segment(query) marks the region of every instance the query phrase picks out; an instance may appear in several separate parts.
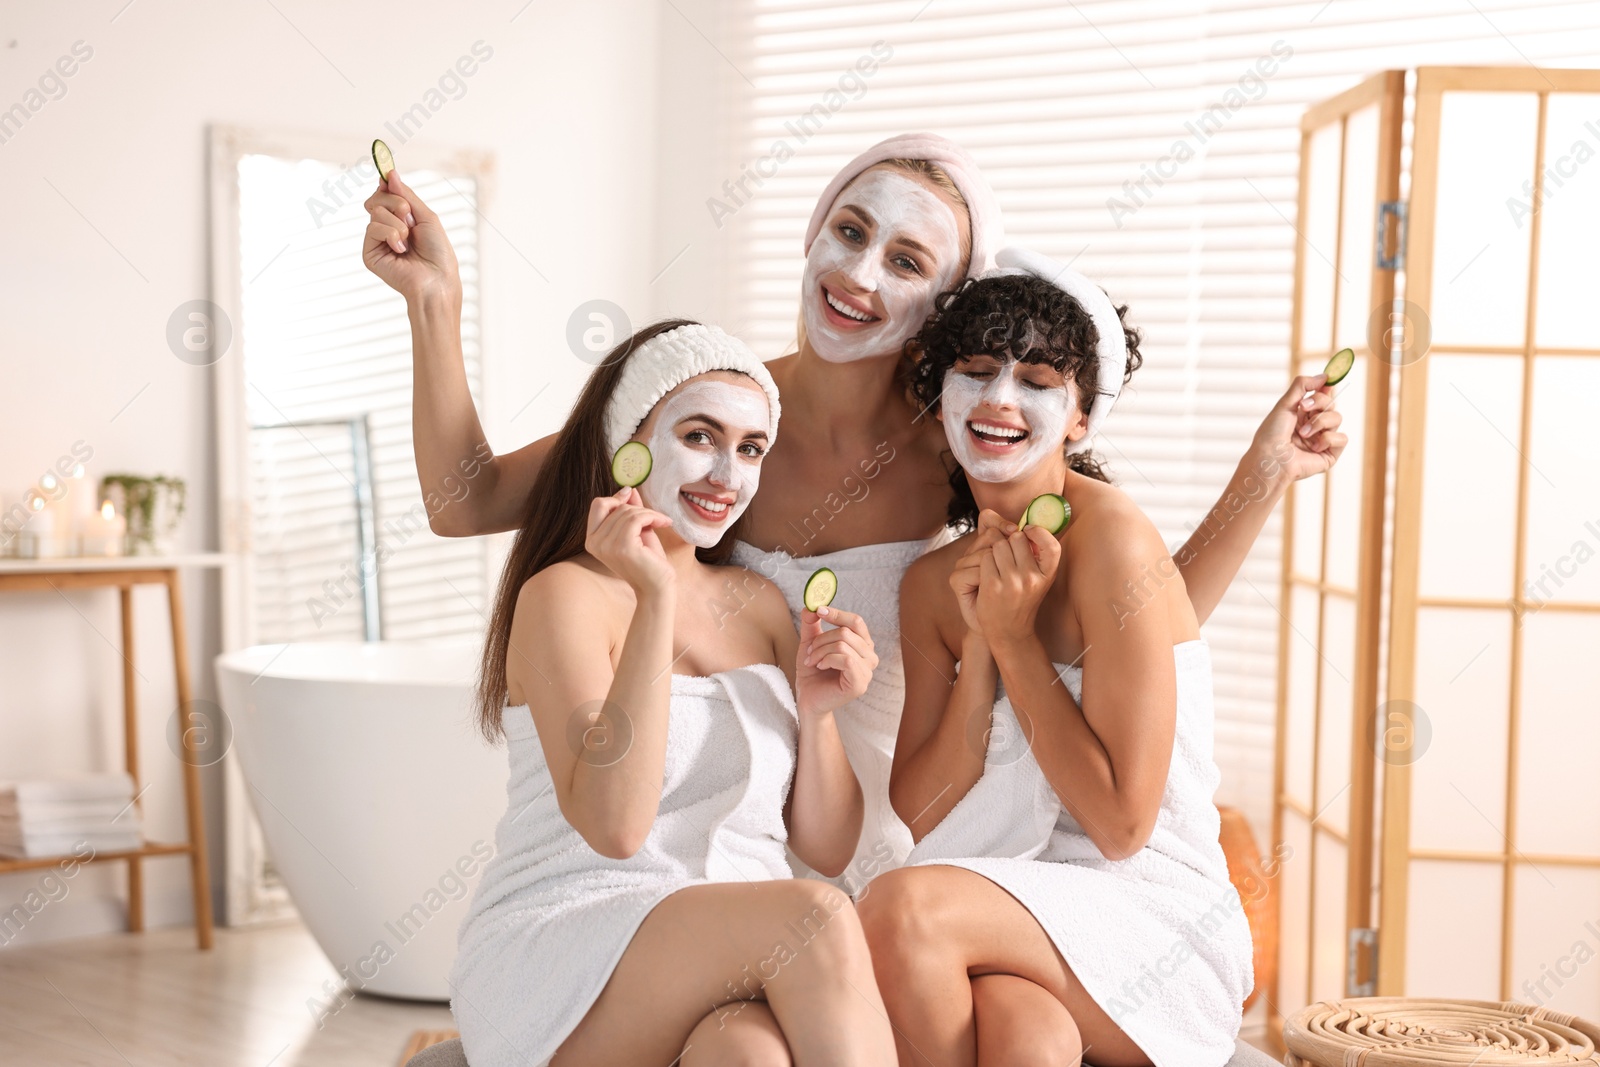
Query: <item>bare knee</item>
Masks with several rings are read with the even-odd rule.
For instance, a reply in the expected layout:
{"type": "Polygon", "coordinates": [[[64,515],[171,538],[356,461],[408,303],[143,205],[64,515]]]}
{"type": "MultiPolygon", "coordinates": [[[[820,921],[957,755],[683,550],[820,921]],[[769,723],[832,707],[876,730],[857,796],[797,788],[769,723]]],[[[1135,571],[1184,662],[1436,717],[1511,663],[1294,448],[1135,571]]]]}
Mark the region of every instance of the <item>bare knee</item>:
{"type": "Polygon", "coordinates": [[[1082,1063],[1083,1049],[1080,1032],[1069,1011],[1049,992],[1031,981],[1012,975],[995,974],[976,977],[971,980],[979,1067],[1078,1067],[1082,1063]]]}
{"type": "Polygon", "coordinates": [[[775,905],[774,919],[778,921],[781,942],[794,948],[795,961],[814,956],[815,965],[835,969],[870,968],[870,959],[858,914],[848,895],[830,884],[809,878],[797,878],[786,883],[775,905]]]}
{"type": "Polygon", "coordinates": [[[875,964],[882,967],[924,958],[947,946],[948,924],[942,920],[947,904],[926,868],[900,868],[878,876],[867,887],[856,905],[875,964]]]}
{"type": "Polygon", "coordinates": [[[679,1063],[684,1067],[792,1067],[792,1058],[781,1028],[767,1005],[759,1001],[737,1001],[711,1012],[694,1028],[685,1044],[679,1063]]]}

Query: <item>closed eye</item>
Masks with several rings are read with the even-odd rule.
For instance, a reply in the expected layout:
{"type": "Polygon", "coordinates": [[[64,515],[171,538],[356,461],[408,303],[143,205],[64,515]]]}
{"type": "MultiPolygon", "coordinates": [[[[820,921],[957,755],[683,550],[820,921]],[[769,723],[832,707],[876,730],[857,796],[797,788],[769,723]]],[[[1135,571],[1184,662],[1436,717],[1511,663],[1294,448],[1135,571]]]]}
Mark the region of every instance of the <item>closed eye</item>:
{"type": "Polygon", "coordinates": [[[957,361],[955,367],[956,372],[978,380],[984,380],[996,374],[996,361],[993,357],[980,355],[960,357],[957,361]]]}

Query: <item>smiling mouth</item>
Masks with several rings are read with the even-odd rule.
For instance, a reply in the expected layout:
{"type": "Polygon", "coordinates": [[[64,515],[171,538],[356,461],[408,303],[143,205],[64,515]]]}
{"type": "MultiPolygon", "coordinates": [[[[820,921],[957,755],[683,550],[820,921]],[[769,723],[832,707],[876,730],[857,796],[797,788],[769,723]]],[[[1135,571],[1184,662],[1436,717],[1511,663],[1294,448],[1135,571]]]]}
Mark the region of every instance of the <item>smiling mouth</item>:
{"type": "Polygon", "coordinates": [[[880,318],[844,302],[836,297],[825,287],[821,287],[823,299],[832,321],[842,320],[847,327],[868,325],[881,321],[880,318]]]}
{"type": "Polygon", "coordinates": [[[990,450],[1007,450],[1022,445],[1030,435],[1029,431],[1020,427],[1009,426],[984,420],[969,420],[966,426],[971,437],[990,450]]]}
{"type": "Polygon", "coordinates": [[[723,501],[684,491],[679,494],[687,503],[692,513],[707,522],[716,523],[725,520],[730,512],[732,501],[723,501]]]}

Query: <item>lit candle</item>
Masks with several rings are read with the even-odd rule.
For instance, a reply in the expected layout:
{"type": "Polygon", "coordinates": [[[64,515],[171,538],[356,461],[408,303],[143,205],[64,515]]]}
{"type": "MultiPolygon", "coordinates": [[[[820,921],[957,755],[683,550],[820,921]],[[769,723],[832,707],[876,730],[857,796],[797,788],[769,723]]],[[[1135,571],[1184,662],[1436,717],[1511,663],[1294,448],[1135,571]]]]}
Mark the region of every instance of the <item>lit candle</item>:
{"type": "Polygon", "coordinates": [[[42,558],[64,556],[70,552],[72,535],[70,514],[66,510],[67,488],[56,474],[47,471],[39,480],[38,487],[44,498],[44,505],[30,525],[35,531],[36,542],[35,555],[42,558]]]}
{"type": "MultiPolygon", "coordinates": [[[[47,558],[60,555],[62,546],[58,543],[56,510],[46,496],[36,491],[28,494],[26,501],[30,516],[24,529],[25,539],[24,555],[36,558],[47,558]]],[[[48,486],[43,479],[40,484],[47,490],[53,489],[57,483],[47,474],[48,486]]]]}
{"type": "Polygon", "coordinates": [[[111,501],[107,499],[103,504],[101,513],[103,518],[107,520],[110,525],[109,534],[112,538],[111,547],[107,550],[107,555],[119,556],[124,554],[126,543],[126,518],[116,514],[111,501]]]}
{"type": "Polygon", "coordinates": [[[55,528],[57,509],[41,497],[35,497],[34,502],[34,515],[29,524],[39,533],[43,534],[55,532],[55,528]]]}
{"type": "Polygon", "coordinates": [[[99,512],[92,514],[82,527],[79,539],[81,556],[119,556],[123,554],[126,530],[126,519],[116,514],[113,503],[108,499],[103,502],[99,512]]]}
{"type": "Polygon", "coordinates": [[[69,498],[71,520],[76,533],[82,534],[98,512],[94,485],[87,479],[84,465],[80,463],[74,465],[67,477],[66,487],[69,498]]]}

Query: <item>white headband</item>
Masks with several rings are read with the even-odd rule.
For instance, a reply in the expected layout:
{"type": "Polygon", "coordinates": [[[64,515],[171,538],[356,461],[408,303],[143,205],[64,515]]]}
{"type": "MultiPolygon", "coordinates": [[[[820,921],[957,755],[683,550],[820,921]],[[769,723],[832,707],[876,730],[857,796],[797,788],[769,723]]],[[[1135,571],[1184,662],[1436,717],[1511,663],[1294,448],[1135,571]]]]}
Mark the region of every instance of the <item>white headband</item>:
{"type": "Polygon", "coordinates": [[[1097,329],[1098,389],[1088,414],[1087,431],[1079,440],[1068,445],[1068,453],[1086,450],[1119,396],[1124,380],[1128,357],[1126,339],[1120,318],[1110,299],[1101,288],[1068,266],[1032,250],[1016,246],[1007,246],[995,255],[996,268],[986,273],[984,277],[1031,275],[1054,285],[1078,301],[1090,315],[1097,329]]]}
{"type": "Polygon", "coordinates": [[[605,417],[607,443],[612,454],[628,440],[665,394],[692,377],[718,370],[740,372],[753,378],[766,394],[769,404],[768,448],[776,439],[780,408],[777,386],[764,365],[744,343],[715,326],[689,324],[656,335],[633,351],[609,400],[605,417]]]}

